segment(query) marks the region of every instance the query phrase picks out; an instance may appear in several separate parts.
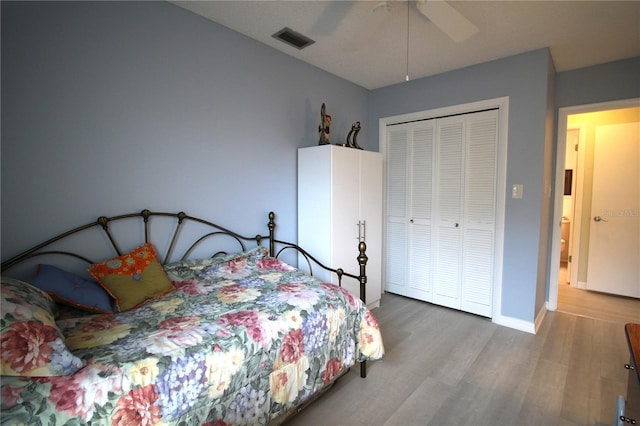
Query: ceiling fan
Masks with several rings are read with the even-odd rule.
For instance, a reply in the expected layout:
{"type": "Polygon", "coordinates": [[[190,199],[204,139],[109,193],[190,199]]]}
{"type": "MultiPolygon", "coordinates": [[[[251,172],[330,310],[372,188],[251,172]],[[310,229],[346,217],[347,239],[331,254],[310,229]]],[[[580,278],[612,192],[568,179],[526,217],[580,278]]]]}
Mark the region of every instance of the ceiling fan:
{"type": "MultiPolygon", "coordinates": [[[[467,39],[473,35],[478,31],[478,27],[476,26],[452,6],[443,0],[418,0],[416,3],[417,10],[422,14],[455,42],[461,42],[467,39]]],[[[381,8],[390,10],[391,6],[388,1],[382,1],[375,6],[374,10],[381,8]]]]}

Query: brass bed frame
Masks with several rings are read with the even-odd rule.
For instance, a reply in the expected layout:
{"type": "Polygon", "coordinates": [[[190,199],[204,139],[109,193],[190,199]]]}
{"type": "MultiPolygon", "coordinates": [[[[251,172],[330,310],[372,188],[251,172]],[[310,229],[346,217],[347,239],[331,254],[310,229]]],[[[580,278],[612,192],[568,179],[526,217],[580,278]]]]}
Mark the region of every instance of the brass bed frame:
{"type": "MultiPolygon", "coordinates": [[[[190,216],[183,212],[174,213],[160,212],[155,212],[145,209],[139,212],[108,217],[102,215],[96,220],[57,235],[1,263],[1,270],[3,274],[10,268],[34,258],[42,256],[60,255],[82,261],[88,265],[112,256],[108,254],[102,258],[93,260],[83,255],[69,249],[63,248],[58,249],[51,246],[83,231],[98,228],[103,230],[102,234],[108,240],[108,244],[115,252],[118,257],[123,253],[111,228],[111,224],[129,219],[142,220],[144,228],[144,242],[150,242],[153,218],[160,217],[173,219],[175,228],[170,236],[170,241],[163,257],[159,251],[160,261],[163,265],[173,260],[173,253],[180,241],[179,236],[187,223],[191,222],[201,225],[205,231],[183,250],[183,254],[176,259],[185,261],[194,250],[203,246],[213,238],[223,236],[230,237],[241,251],[246,251],[248,243],[260,246],[264,240],[268,241],[268,250],[270,256],[277,258],[289,250],[297,252],[306,262],[310,273],[313,274],[313,265],[337,275],[339,285],[343,284],[341,278],[346,277],[358,280],[360,287],[360,299],[366,303],[366,265],[368,259],[365,252],[367,247],[363,241],[358,244],[358,251],[357,260],[359,267],[359,275],[345,272],[342,268],[332,268],[325,265],[305,250],[296,244],[275,239],[275,232],[276,225],[274,212],[268,213],[268,235],[257,235],[253,237],[244,236],[214,223],[200,218],[190,216]]],[[[366,361],[362,361],[360,367],[360,377],[366,377],[366,361]]],[[[224,250],[218,250],[209,255],[211,257],[228,253],[224,250]]]]}

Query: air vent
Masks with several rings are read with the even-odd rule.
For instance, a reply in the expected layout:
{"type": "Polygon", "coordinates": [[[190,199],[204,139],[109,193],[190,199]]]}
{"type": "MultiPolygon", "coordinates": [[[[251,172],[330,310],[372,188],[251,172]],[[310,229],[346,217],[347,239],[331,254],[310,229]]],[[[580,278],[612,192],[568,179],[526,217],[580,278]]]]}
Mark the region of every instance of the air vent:
{"type": "Polygon", "coordinates": [[[273,33],[273,37],[298,49],[302,49],[316,42],[315,41],[301,34],[294,31],[286,27],[274,34],[273,33]]]}

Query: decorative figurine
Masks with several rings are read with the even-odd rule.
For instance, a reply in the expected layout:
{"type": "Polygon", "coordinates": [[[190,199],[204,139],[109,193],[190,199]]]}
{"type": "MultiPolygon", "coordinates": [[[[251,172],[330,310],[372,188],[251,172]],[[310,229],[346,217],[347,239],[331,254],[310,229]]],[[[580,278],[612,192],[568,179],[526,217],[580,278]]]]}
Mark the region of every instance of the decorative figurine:
{"type": "Polygon", "coordinates": [[[360,122],[352,123],[352,127],[347,137],[347,140],[345,146],[358,149],[362,149],[357,143],[357,136],[361,129],[361,125],[360,122]]]}
{"type": "Polygon", "coordinates": [[[351,142],[353,134],[355,131],[355,122],[353,126],[352,124],[352,127],[347,136],[346,141],[342,146],[347,147],[352,147],[352,142],[351,142]]]}
{"type": "Polygon", "coordinates": [[[330,130],[331,116],[326,113],[326,107],[324,102],[321,108],[321,122],[318,129],[320,133],[319,145],[323,145],[330,144],[329,137],[330,130]]]}

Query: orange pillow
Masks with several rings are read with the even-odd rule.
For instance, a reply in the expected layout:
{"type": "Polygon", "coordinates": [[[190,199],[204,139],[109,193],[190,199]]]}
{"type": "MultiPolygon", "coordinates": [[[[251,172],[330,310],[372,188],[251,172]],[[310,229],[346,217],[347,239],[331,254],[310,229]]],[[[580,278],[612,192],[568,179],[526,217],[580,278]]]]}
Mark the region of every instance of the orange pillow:
{"type": "Polygon", "coordinates": [[[88,271],[98,282],[115,300],[115,311],[122,312],[138,307],[149,301],[172,292],[175,288],[173,284],[168,278],[162,266],[158,261],[156,251],[151,243],[146,243],[126,254],[100,263],[91,265],[88,271]]]}

